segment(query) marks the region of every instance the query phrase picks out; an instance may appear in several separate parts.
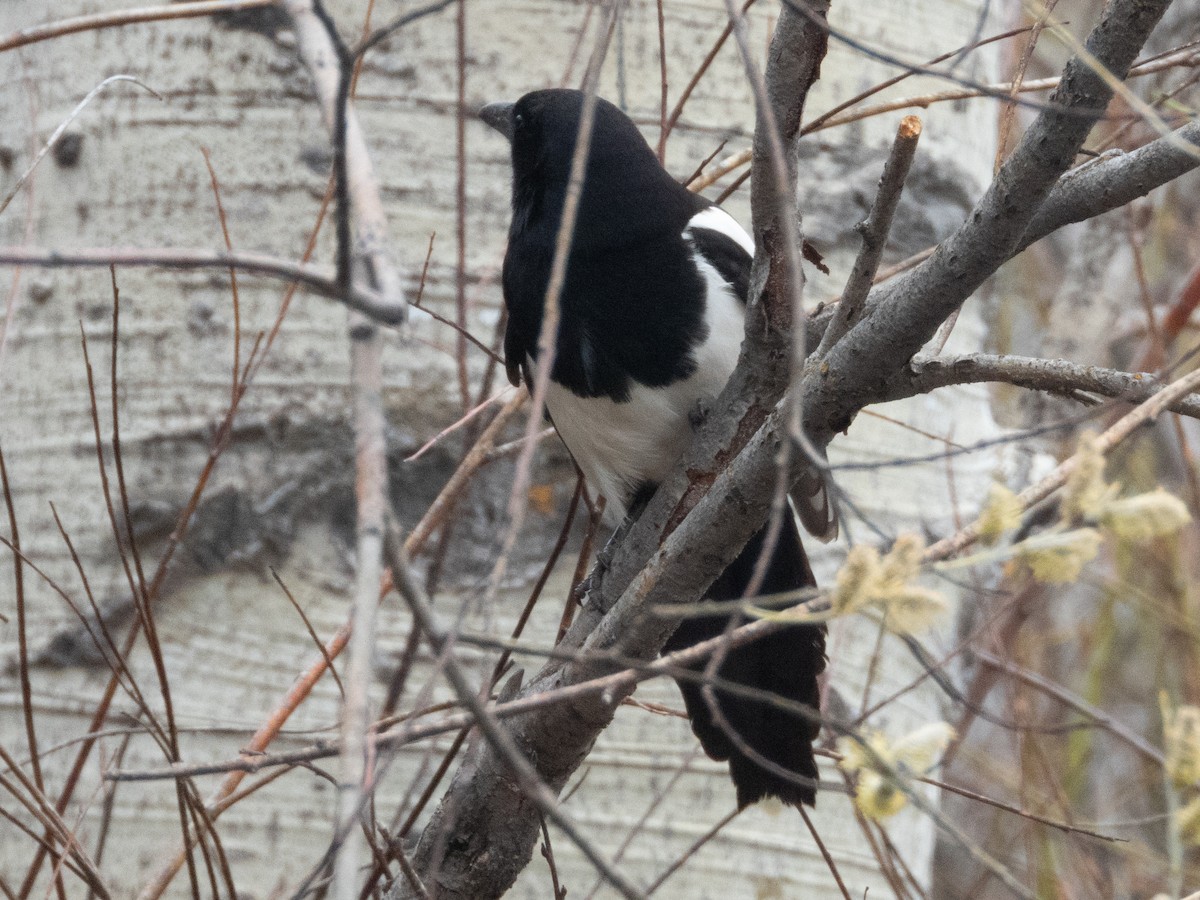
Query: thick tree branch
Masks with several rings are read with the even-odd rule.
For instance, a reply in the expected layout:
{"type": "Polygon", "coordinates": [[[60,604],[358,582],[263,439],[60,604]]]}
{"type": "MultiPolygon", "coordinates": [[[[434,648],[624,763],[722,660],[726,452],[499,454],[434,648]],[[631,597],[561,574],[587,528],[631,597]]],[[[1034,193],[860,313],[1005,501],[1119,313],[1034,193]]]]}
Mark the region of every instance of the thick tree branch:
{"type": "MultiPolygon", "coordinates": [[[[517,783],[506,787],[513,795],[513,803],[522,806],[532,805],[539,811],[538,824],[542,825],[541,816],[548,818],[568,835],[606,880],[626,898],[640,898],[644,896],[580,831],[577,826],[562,810],[555,792],[550,790],[541,779],[534,765],[522,755],[521,749],[485,702],[457,661],[447,650],[449,637],[438,628],[428,599],[409,568],[396,523],[389,521],[387,527],[386,552],[394,583],[408,605],[418,626],[425,634],[435,652],[444,658],[443,670],[461,702],[471,714],[475,725],[483,732],[493,752],[504,761],[517,783]]],[[[505,817],[474,838],[482,840],[489,854],[495,855],[516,868],[503,876],[511,882],[524,867],[521,857],[524,842],[521,835],[509,826],[507,808],[497,808],[496,812],[505,817]],[[518,842],[514,853],[505,852],[499,842],[514,839],[518,842]]],[[[419,893],[420,882],[409,881],[407,887],[419,893]]],[[[446,809],[444,805],[437,811],[445,816],[446,809]]],[[[436,830],[437,816],[431,826],[436,830]]]]}
{"type": "MultiPolygon", "coordinates": [[[[566,637],[572,646],[580,646],[670,532],[759,428],[786,390],[789,376],[790,334],[771,326],[772,317],[763,310],[767,304],[789,307],[788,284],[784,275],[772,276],[765,270],[781,271],[789,263],[780,246],[763,237],[768,227],[762,223],[776,215],[797,216],[794,196],[795,168],[788,171],[790,202],[783,204],[752,205],[757,251],[750,296],[757,297],[755,284],[769,299],[753,305],[747,317],[747,333],[737,367],[720,397],[712,404],[713,415],[702,425],[682,464],[662,486],[634,525],[612,561],[605,578],[590,592],[587,608],[566,637]]],[[[765,77],[767,92],[786,147],[796,140],[806,94],[816,80],[827,48],[827,31],[783,5],[772,42],[772,49],[765,77]],[[778,43],[793,47],[785,53],[775,47],[778,43]]],[[[812,11],[823,23],[829,2],[813,2],[812,11]]],[[[739,550],[753,530],[738,538],[731,537],[739,550]]],[[[776,183],[768,171],[765,183],[776,183]]],[[[766,139],[756,140],[756,146],[766,146],[766,139]]],[[[760,120],[755,132],[765,127],[760,120]]]]}
{"type": "Polygon", "coordinates": [[[1178,129],[1167,137],[1161,137],[1132,152],[1109,151],[1095,161],[1074,169],[1062,177],[1032,220],[1017,247],[1017,253],[1063,226],[1089,219],[1124,205],[1200,166],[1200,121],[1195,121],[1178,129]]]}
{"type": "MultiPolygon", "coordinates": [[[[934,334],[938,326],[1019,249],[1032,220],[1073,160],[1112,96],[1112,89],[1102,76],[1080,58],[1074,56],[1065,67],[1061,83],[965,222],[923,264],[873,292],[870,314],[856,325],[827,357],[828,367],[805,378],[804,420],[814,441],[820,446],[845,427],[880,381],[901,368],[934,334]]],[[[1112,0],[1088,38],[1087,51],[1116,78],[1122,79],[1171,0],[1112,0]]]]}
{"type": "MultiPolygon", "coordinates": [[[[847,420],[838,413],[857,411],[863,398],[879,392],[875,386],[902,367],[942,321],[993,271],[1014,252],[1038,207],[1067,166],[1111,95],[1105,81],[1075,60],[1068,64],[1054,108],[1044,112],[966,224],[940,248],[934,259],[887,296],[884,315],[877,312],[854,328],[830,354],[830,365],[837,378],[820,373],[811,376],[805,423],[824,440],[847,420]],[[997,230],[994,242],[982,225],[987,220],[997,230]],[[941,308],[931,315],[925,305],[941,308]]],[[[788,415],[780,406],[742,452],[714,481],[711,490],[663,545],[645,571],[637,576],[587,644],[596,648],[618,643],[629,654],[645,651],[655,637],[652,628],[633,627],[644,604],[686,601],[708,586],[694,570],[702,567],[717,572],[733,558],[744,539],[762,520],[773,498],[775,460],[788,415]]],[[[1166,1],[1114,0],[1089,39],[1090,52],[1117,74],[1122,76],[1167,5],[1166,1]]]]}
{"type": "MultiPolygon", "coordinates": [[[[1058,182],[1034,217],[1014,251],[1013,256],[1062,227],[1089,219],[1118,208],[1163,186],[1200,166],[1200,154],[1187,152],[1180,144],[1191,144],[1200,152],[1200,120],[1177,129],[1170,138],[1161,137],[1131,152],[1110,151],[1098,159],[1067,172],[1058,182]]],[[[809,318],[806,324],[808,346],[818,346],[836,311],[836,304],[809,318]]],[[[877,291],[868,300],[868,305],[881,301],[882,291],[877,291]]]]}
{"type": "MultiPolygon", "coordinates": [[[[1071,170],[1059,180],[1034,217],[1013,253],[1012,257],[1059,229],[1115,210],[1200,167],[1200,121],[1195,121],[1172,132],[1170,137],[1159,138],[1131,152],[1111,150],[1098,159],[1071,170]],[[1198,153],[1184,150],[1182,144],[1192,144],[1198,153]]],[[[836,313],[836,304],[809,318],[806,328],[810,348],[817,346],[836,313]]],[[[881,292],[875,292],[868,301],[870,305],[881,301],[881,292]]]]}

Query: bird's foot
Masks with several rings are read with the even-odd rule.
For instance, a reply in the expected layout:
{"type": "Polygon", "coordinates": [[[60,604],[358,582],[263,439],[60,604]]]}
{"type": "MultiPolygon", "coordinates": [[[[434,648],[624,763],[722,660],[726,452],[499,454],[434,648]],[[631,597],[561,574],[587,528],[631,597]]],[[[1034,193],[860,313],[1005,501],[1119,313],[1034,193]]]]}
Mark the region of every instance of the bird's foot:
{"type": "Polygon", "coordinates": [[[647,486],[635,493],[625,517],[596,555],[596,561],[591,571],[577,586],[574,596],[579,605],[587,605],[587,597],[600,597],[604,579],[610,568],[617,549],[628,534],[653,496],[654,486],[647,486]]]}

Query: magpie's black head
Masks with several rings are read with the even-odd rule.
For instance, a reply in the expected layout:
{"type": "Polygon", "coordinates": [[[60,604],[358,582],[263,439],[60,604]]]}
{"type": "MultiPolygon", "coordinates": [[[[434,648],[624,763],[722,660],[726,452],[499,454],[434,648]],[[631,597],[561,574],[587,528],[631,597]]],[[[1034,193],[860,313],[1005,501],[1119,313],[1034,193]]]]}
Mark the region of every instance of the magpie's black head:
{"type": "MultiPolygon", "coordinates": [[[[688,218],[694,207],[693,197],[664,170],[634,123],[612,103],[597,97],[579,219],[574,240],[587,244],[593,239],[603,242],[655,225],[666,215],[672,227],[688,218]]],[[[560,217],[580,125],[584,94],[578,90],[552,89],[528,93],[515,103],[490,103],[479,112],[482,120],[509,138],[512,148],[513,184],[513,235],[543,233],[552,239],[560,217]]]]}

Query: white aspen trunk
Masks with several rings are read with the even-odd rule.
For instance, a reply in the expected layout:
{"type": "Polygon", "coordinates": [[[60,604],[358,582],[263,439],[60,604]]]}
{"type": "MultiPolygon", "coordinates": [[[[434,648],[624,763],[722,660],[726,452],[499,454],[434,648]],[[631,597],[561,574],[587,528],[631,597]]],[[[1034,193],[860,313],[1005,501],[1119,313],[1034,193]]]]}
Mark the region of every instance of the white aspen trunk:
{"type": "MultiPolygon", "coordinates": [[[[0,219],[0,244],[45,247],[224,247],[202,147],[218,175],[234,248],[299,259],[327,184],[329,147],[310,84],[285,25],[268,13],[248,13],[233,26],[197,18],[84,32],[0,54],[0,194],[6,193],[59,122],[106,75],[131,73],[163,96],[160,101],[132,83],[112,84],[70,126],[79,154],[50,154],[0,219]]],[[[345,312],[330,301],[298,294],[242,408],[156,614],[186,761],[231,759],[315,654],[313,643],[267,569],[273,565],[325,640],[349,614],[353,482],[345,312]]],[[[101,603],[121,605],[129,593],[113,543],[97,469],[79,329],[88,337],[104,440],[112,435],[108,375],[113,294],[105,269],[3,270],[0,297],[7,298],[0,355],[0,443],[7,461],[24,552],[81,605],[84,591],[48,506],[54,502],[101,603]]],[[[149,570],[203,467],[214,430],[229,404],[235,335],[228,274],[122,268],[115,273],[121,290],[119,407],[124,464],[136,524],[146,531],[149,570]]],[[[357,106],[386,196],[395,258],[413,294],[431,233],[437,232],[423,304],[455,317],[455,33],[453,9],[411,25],[366,59],[357,106]]],[[[685,721],[625,706],[595,747],[565,808],[610,856],[659,791],[671,786],[620,864],[636,883],[647,884],[734,805],[724,766],[704,759],[685,721]]],[[[661,898],[834,897],[841,893],[797,814],[762,806],[743,813],[655,894],[661,898]]],[[[810,303],[838,296],[900,112],[806,137],[800,178],[805,232],[835,270],[809,276],[810,303]]],[[[992,175],[997,106],[984,100],[932,106],[885,264],[935,243],[961,220],[992,175]]],[[[236,805],[219,823],[238,888],[257,898],[294,888],[328,846],[336,794],[329,782],[299,769],[236,805]]],[[[473,0],[467,4],[468,99],[505,99],[562,81],[587,3],[541,0],[473,0]]],[[[82,734],[108,675],[58,594],[26,568],[25,579],[38,733],[49,794],[58,795],[76,749],[45,750],[82,734]]],[[[844,472],[837,479],[864,516],[888,538],[910,530],[943,534],[972,513],[1004,459],[985,451],[932,465],[844,472]]],[[[409,330],[386,338],[387,401],[397,462],[461,414],[452,331],[416,311],[409,330]]],[[[939,391],[880,411],[921,431],[863,414],[831,450],[834,463],[880,461],[941,451],[940,437],[966,445],[997,434],[985,388],[939,391]]],[[[489,343],[501,303],[497,277],[507,226],[508,164],[505,144],[479,124],[467,122],[466,268],[471,330],[489,343]]],[[[982,5],[974,0],[842,3],[832,9],[834,28],[888,54],[916,63],[974,40],[982,5]]],[[[155,782],[119,786],[102,869],[115,896],[133,896],[180,841],[173,785],[155,782]]],[[[699,87],[669,145],[667,167],[683,177],[728,137],[724,156],[748,146],[754,120],[752,97],[731,40],[699,87]]],[[[659,65],[654,0],[631,0],[601,84],[657,140],[659,65]]],[[[473,496],[438,607],[447,616],[477,593],[502,535],[508,468],[494,464],[473,496]]],[[[574,481],[561,464],[539,469],[538,480],[552,485],[556,512],[534,510],[512,570],[520,575],[496,610],[471,609],[469,625],[507,635],[556,532],[574,481]]],[[[853,897],[891,895],[844,794],[822,793],[814,821],[853,897]]],[[[666,0],[669,93],[672,105],[725,24],[723,0],[666,0]]],[[[12,555],[0,551],[0,742],[20,759],[28,756],[21,711],[12,555]]],[[[835,623],[829,641],[832,688],[853,711],[860,707],[877,635],[865,619],[835,623]]],[[[808,107],[808,119],[897,71],[835,39],[808,107]]],[[[395,500],[411,525],[453,469],[462,442],[454,435],[422,462],[394,466],[395,500]]],[[[102,812],[101,775],[124,738],[104,737],[66,814],[86,848],[94,848],[102,812]]],[[[326,677],[272,749],[293,749],[332,735],[338,719],[338,688],[326,677]]],[[[240,277],[240,363],[274,320],[284,288],[262,278],[240,277]]],[[[884,826],[911,871],[929,884],[935,831],[930,820],[909,808],[884,826]]],[[[127,6],[119,0],[0,4],[0,35],[43,21],[127,6]]],[[[926,681],[870,721],[898,735],[943,717],[939,692],[926,681]]],[[[441,757],[423,744],[402,749],[379,790],[376,810],[385,826],[422,766],[441,757]]],[[[883,640],[869,703],[913,681],[923,670],[896,640],[883,640]]],[[[390,599],[380,614],[379,696],[406,639],[410,616],[390,599]]],[[[566,837],[551,830],[560,878],[574,897],[586,896],[596,874],[566,837]]],[[[552,642],[573,559],[551,583],[525,640],[552,642]]],[[[830,582],[847,542],[880,542],[855,514],[846,514],[841,543],[813,551],[820,581],[830,582]]],[[[33,844],[0,820],[0,876],[17,885],[33,852],[33,844]]],[[[974,300],[961,314],[950,347],[980,350],[986,325],[974,300]]],[[[999,54],[991,47],[966,55],[956,72],[978,82],[996,80],[999,54]]],[[[545,862],[536,855],[510,896],[543,898],[551,893],[545,862]]],[[[164,764],[152,740],[133,736],[120,765],[131,770],[164,764]]],[[[163,709],[144,641],[130,662],[154,710],[163,709]]],[[[366,2],[331,3],[344,36],[359,34],[366,2]]],[[[753,45],[764,49],[776,3],[762,0],[751,10],[753,45]]],[[[639,688],[637,699],[680,708],[675,686],[663,680],[639,688]]],[[[945,88],[943,81],[913,77],[877,100],[945,88]]],[[[577,84],[601,14],[595,11],[571,80],[577,84]]],[[[405,698],[416,698],[431,660],[423,650],[405,698]]],[[[725,205],[749,227],[747,190],[725,205]]],[[[461,648],[462,659],[489,669],[495,656],[461,648]]],[[[374,12],[377,25],[411,6],[385,3],[374,12]]],[[[109,727],[136,706],[119,692],[109,727]]],[[[467,350],[474,391],[485,358],[467,350]]],[[[317,257],[330,262],[331,228],[325,227],[317,257]]],[[[994,11],[983,36],[1007,26],[994,11]]],[[[187,894],[184,872],[171,890],[187,894]]],[[[218,782],[199,778],[202,796],[218,782]]]]}

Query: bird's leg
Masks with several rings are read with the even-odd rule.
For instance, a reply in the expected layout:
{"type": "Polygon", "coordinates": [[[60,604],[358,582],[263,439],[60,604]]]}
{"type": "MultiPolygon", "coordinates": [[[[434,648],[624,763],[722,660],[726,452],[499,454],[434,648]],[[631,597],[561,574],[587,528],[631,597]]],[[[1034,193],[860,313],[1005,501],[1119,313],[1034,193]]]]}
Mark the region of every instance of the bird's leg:
{"type": "Polygon", "coordinates": [[[581,581],[576,591],[575,598],[582,606],[588,595],[600,590],[617,548],[629,532],[648,504],[654,493],[656,485],[647,485],[637,491],[631,501],[627,512],[621,523],[614,531],[601,550],[597,553],[596,562],[588,576],[581,581]]]}
{"type": "MultiPolygon", "coordinates": [[[[656,484],[645,484],[636,491],[629,504],[627,514],[597,555],[595,565],[589,575],[580,582],[574,597],[582,606],[588,595],[599,591],[617,548],[645,509],[657,488],[656,484]]],[[[688,413],[688,422],[693,432],[697,432],[709,416],[711,409],[711,398],[699,397],[688,413]]]]}
{"type": "MultiPolygon", "coordinates": [[[[635,493],[630,503],[626,516],[597,555],[595,566],[586,578],[581,581],[576,592],[576,600],[582,604],[590,593],[599,590],[617,548],[649,503],[657,486],[652,484],[646,484],[635,493]]],[[[693,432],[698,431],[710,413],[710,402],[708,398],[700,397],[688,412],[688,420],[693,432]]]]}

